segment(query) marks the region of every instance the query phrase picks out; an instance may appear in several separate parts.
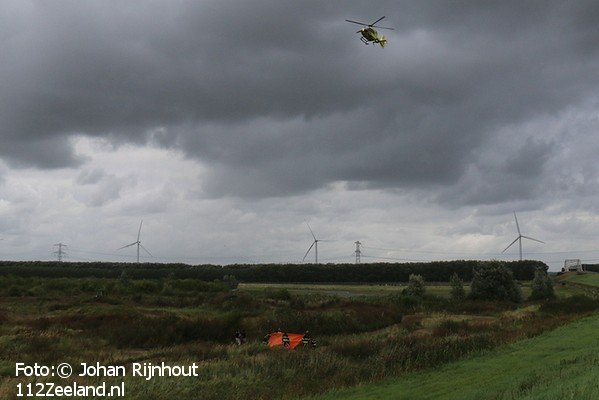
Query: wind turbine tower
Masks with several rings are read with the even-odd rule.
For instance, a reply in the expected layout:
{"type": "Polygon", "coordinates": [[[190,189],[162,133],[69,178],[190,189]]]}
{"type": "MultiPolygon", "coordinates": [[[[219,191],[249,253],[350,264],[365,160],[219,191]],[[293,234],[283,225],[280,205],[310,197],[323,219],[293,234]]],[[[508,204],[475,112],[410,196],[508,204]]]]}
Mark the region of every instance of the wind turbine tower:
{"type": "Polygon", "coordinates": [[[57,254],[58,262],[62,262],[62,259],[66,254],[67,253],[62,250],[63,247],[67,247],[67,245],[59,242],[58,244],[54,244],[54,246],[58,246],[58,251],[54,252],[54,254],[57,254]]]}
{"type": "Polygon", "coordinates": [[[137,241],[134,242],[130,244],[124,246],[116,250],[118,250],[122,249],[135,245],[137,245],[137,263],[139,263],[140,251],[140,247],[147,253],[151,256],[153,257],[151,253],[141,244],[140,237],[141,230],[143,222],[143,220],[141,220],[139,228],[137,237],[137,241]]]}
{"type": "Polygon", "coordinates": [[[306,222],[307,225],[311,233],[314,240],[311,245],[308,249],[302,260],[302,262],[303,262],[309,253],[312,248],[314,247],[315,259],[315,263],[318,264],[318,242],[325,241],[327,240],[317,239],[315,236],[309,224],[306,222]]]}
{"type": "Polygon", "coordinates": [[[505,248],[502,252],[503,253],[513,245],[517,240],[519,243],[519,260],[522,261],[522,238],[528,239],[534,241],[545,244],[545,242],[539,240],[528,236],[522,235],[519,226],[516,214],[514,211],[514,215],[518,233],[518,237],[505,248]]]}
{"type": "Polygon", "coordinates": [[[360,241],[356,241],[355,244],[356,244],[355,257],[355,263],[358,264],[361,262],[361,248],[360,250],[361,243],[360,241]]]}

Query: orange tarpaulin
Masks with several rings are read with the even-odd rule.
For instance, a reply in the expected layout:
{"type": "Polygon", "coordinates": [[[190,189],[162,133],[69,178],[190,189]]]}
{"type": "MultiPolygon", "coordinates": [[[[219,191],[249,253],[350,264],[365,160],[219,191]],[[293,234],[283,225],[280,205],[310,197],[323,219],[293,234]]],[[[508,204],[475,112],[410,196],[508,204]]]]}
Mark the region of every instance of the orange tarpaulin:
{"type": "MultiPolygon", "coordinates": [[[[274,332],[270,334],[268,342],[269,347],[284,346],[283,339],[284,332],[277,331],[279,332],[274,332]]],[[[285,347],[293,349],[302,343],[302,340],[305,334],[291,333],[286,333],[289,338],[289,345],[285,347]]]]}

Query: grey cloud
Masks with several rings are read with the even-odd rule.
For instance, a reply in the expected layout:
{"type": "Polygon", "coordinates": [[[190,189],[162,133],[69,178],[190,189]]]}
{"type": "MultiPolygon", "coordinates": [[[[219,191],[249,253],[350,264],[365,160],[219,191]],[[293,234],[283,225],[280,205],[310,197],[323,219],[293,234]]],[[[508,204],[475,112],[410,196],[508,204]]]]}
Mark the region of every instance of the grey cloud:
{"type": "Polygon", "coordinates": [[[88,185],[97,183],[105,177],[105,173],[101,168],[97,168],[91,170],[87,169],[80,172],[75,181],[77,183],[81,185],[88,185]]]}
{"type": "Polygon", "coordinates": [[[81,175],[76,179],[81,186],[75,188],[74,193],[75,199],[84,204],[91,207],[100,207],[117,200],[121,197],[121,193],[125,187],[133,187],[135,184],[135,178],[131,176],[118,177],[112,174],[106,175],[100,172],[100,176],[95,176],[93,171],[90,173],[81,175]]]}
{"type": "Polygon", "coordinates": [[[61,135],[35,138],[31,137],[26,138],[14,137],[7,135],[3,138],[0,154],[9,164],[19,167],[23,167],[32,166],[42,168],[52,168],[75,167],[82,165],[85,161],[85,158],[75,154],[69,141],[67,135],[61,135]]]}
{"type": "Polygon", "coordinates": [[[575,107],[597,91],[599,59],[597,36],[598,14],[595,2],[578,2],[571,7],[560,2],[383,2],[375,9],[360,3],[284,2],[278,1],[147,3],[142,8],[137,3],[72,1],[53,5],[39,2],[27,7],[12,3],[20,18],[8,19],[6,10],[0,17],[4,22],[2,48],[9,61],[0,68],[0,76],[7,82],[0,98],[3,145],[0,156],[11,163],[49,168],[80,165],[67,140],[73,134],[105,137],[115,143],[154,143],[179,150],[209,166],[210,171],[202,186],[208,196],[269,197],[297,194],[341,181],[372,188],[447,188],[436,200],[450,204],[485,204],[531,198],[538,194],[530,181],[543,173],[546,161],[558,149],[532,135],[529,144],[506,155],[505,163],[490,165],[472,155],[485,150],[488,139],[502,127],[516,125],[545,114],[555,114],[568,107],[575,107]],[[387,49],[362,46],[345,18],[367,20],[376,18],[387,14],[386,24],[396,27],[387,49]]]}
{"type": "Polygon", "coordinates": [[[521,147],[516,153],[506,160],[504,169],[507,175],[506,178],[509,179],[509,175],[523,177],[530,177],[534,178],[541,175],[543,166],[548,160],[550,155],[554,153],[554,145],[550,143],[546,143],[530,138],[528,138],[524,146],[521,147]]]}
{"type": "Polygon", "coordinates": [[[487,150],[473,157],[468,168],[457,183],[440,192],[438,199],[440,202],[459,205],[488,205],[534,199],[540,195],[546,183],[543,178],[549,160],[556,147],[553,143],[527,137],[522,145],[513,146],[509,142],[501,148],[495,141],[496,149],[492,143],[486,144],[487,150]]]}

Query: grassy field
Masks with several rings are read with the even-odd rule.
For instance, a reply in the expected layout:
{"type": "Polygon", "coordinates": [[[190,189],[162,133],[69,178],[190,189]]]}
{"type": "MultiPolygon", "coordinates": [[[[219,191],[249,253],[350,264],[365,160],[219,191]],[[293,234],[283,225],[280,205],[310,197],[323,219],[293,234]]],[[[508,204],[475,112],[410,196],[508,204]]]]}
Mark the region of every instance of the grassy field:
{"type": "Polygon", "coordinates": [[[535,338],[518,342],[480,356],[448,364],[426,372],[410,374],[398,380],[390,380],[380,384],[371,384],[352,389],[337,391],[315,398],[319,400],[382,399],[428,399],[465,400],[498,399],[507,400],[542,399],[546,400],[577,399],[599,399],[599,383],[597,372],[599,365],[599,316],[595,316],[564,326],[535,338]]]}
{"type": "MultiPolygon", "coordinates": [[[[286,290],[293,294],[322,294],[343,297],[376,296],[383,296],[393,294],[399,294],[406,288],[406,284],[383,284],[379,285],[365,284],[328,284],[274,283],[243,283],[238,286],[240,291],[259,293],[265,290],[286,290]]],[[[444,283],[438,283],[436,284],[428,284],[426,288],[428,294],[441,297],[446,299],[450,299],[451,285],[444,283]]],[[[530,286],[530,282],[523,282],[521,285],[522,293],[525,298],[529,296],[531,291],[530,286]]],[[[469,287],[467,283],[463,285],[466,293],[469,293],[469,287]]]]}
{"type": "Polygon", "coordinates": [[[242,285],[233,292],[225,283],[171,278],[133,280],[124,275],[118,279],[100,278],[29,278],[9,276],[0,277],[0,399],[17,399],[15,386],[33,381],[28,377],[15,377],[15,363],[51,365],[68,362],[79,372],[81,362],[131,367],[133,362],[186,366],[199,364],[199,376],[192,378],[156,377],[150,380],[140,377],[79,377],[64,381],[55,377],[39,378],[37,382],[96,384],[104,381],[110,384],[126,383],[127,399],[170,400],[174,398],[231,399],[293,399],[413,373],[541,334],[576,320],[599,308],[599,301],[586,299],[586,308],[580,309],[575,287],[559,287],[557,301],[512,303],[468,300],[457,302],[448,299],[449,285],[428,286],[424,299],[403,295],[401,286],[349,285],[242,285]],[[270,349],[260,342],[264,334],[279,327],[290,332],[310,331],[318,344],[317,348],[270,349]],[[248,341],[244,346],[233,345],[233,334],[238,329],[246,330],[248,341]]]}
{"type": "Polygon", "coordinates": [[[591,273],[577,274],[575,273],[568,276],[566,280],[573,282],[583,284],[599,287],[599,273],[591,273]]]}

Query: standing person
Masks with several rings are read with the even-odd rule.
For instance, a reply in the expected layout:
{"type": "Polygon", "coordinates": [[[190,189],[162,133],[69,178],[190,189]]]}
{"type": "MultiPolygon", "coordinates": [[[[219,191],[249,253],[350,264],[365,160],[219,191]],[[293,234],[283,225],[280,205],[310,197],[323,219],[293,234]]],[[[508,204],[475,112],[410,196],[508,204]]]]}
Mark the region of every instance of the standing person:
{"type": "Polygon", "coordinates": [[[290,346],[290,340],[288,335],[287,332],[284,332],[282,338],[283,345],[285,348],[289,348],[290,346]]]}
{"type": "Polygon", "coordinates": [[[307,329],[302,339],[302,343],[303,347],[307,347],[309,345],[311,337],[310,338],[310,334],[308,330],[307,329]]]}

